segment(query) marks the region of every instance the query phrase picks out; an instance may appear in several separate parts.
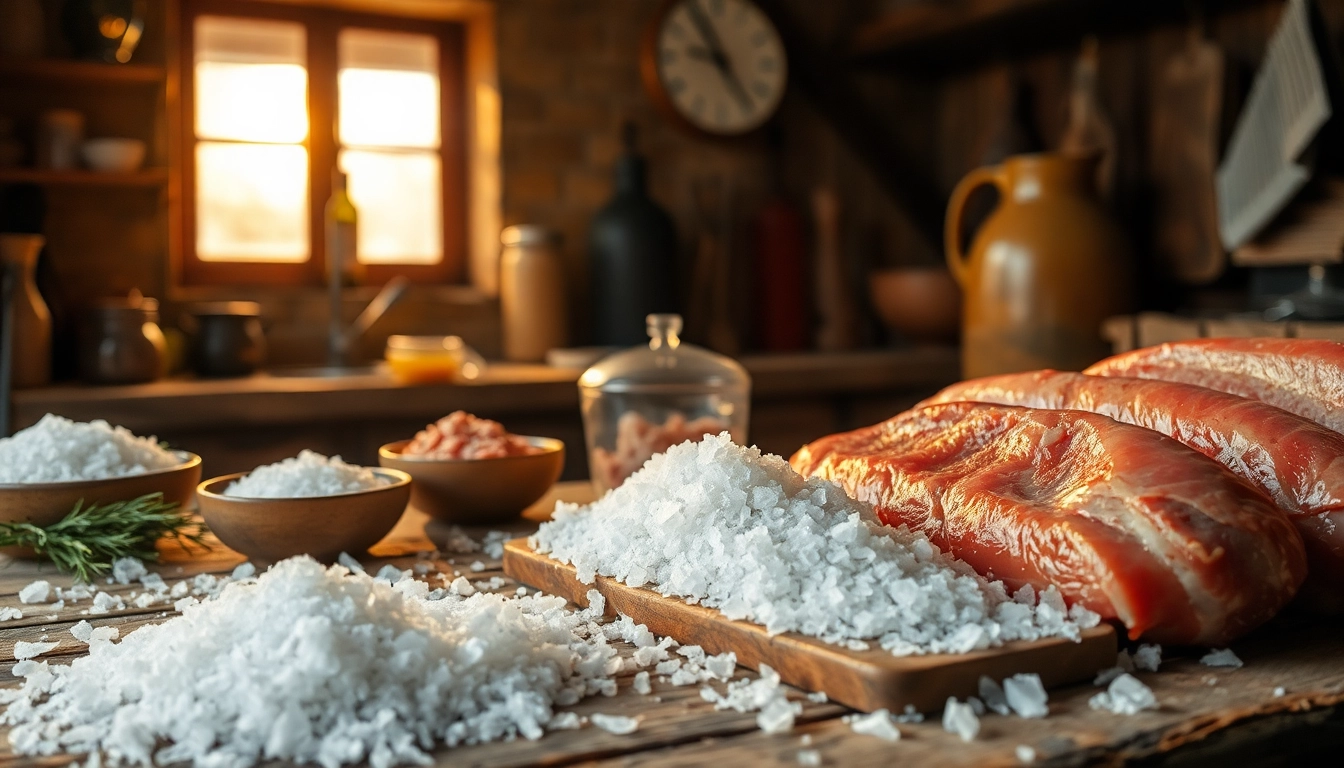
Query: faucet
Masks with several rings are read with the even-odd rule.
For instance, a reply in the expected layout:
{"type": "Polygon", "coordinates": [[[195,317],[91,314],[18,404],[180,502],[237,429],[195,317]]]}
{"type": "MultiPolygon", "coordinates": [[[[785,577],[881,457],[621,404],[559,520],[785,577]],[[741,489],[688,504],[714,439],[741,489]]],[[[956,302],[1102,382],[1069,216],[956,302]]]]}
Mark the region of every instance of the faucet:
{"type": "Polygon", "coordinates": [[[329,281],[330,312],[328,338],[328,365],[334,367],[346,367],[350,365],[350,351],[356,341],[402,297],[410,284],[409,278],[398,276],[388,281],[374,298],[348,328],[343,325],[341,313],[342,297],[341,269],[332,269],[329,281]]]}

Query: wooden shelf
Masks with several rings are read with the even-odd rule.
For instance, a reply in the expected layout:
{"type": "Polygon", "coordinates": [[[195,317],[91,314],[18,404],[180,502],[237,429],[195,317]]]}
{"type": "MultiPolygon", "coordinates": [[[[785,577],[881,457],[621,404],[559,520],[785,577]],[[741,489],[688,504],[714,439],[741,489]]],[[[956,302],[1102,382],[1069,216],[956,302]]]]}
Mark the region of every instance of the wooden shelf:
{"type": "Polygon", "coordinates": [[[147,168],[127,173],[108,173],[85,170],[60,170],[25,168],[0,168],[0,184],[36,184],[46,186],[110,187],[152,187],[166,184],[168,173],[166,168],[147,168]]]}
{"type": "Polygon", "coordinates": [[[99,62],[64,59],[0,59],[0,80],[5,80],[9,84],[15,84],[16,78],[45,81],[56,81],[70,83],[123,83],[158,84],[164,82],[166,69],[161,66],[145,64],[108,64],[99,62]]]}

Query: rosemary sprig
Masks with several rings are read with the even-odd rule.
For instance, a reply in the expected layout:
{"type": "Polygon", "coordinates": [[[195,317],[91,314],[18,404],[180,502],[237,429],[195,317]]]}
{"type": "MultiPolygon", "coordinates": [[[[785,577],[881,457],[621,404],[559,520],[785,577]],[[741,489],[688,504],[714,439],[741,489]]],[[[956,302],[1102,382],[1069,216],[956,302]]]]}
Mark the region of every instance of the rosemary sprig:
{"type": "Polygon", "coordinates": [[[158,539],[169,536],[184,544],[188,542],[209,549],[204,540],[205,529],[202,523],[181,510],[176,502],[164,502],[161,493],[152,493],[127,501],[85,506],[81,500],[68,515],[58,522],[44,528],[25,522],[0,522],[0,546],[18,546],[27,547],[48,558],[61,570],[87,582],[96,576],[106,573],[115,559],[133,557],[143,560],[157,560],[158,554],[154,545],[158,539]]]}

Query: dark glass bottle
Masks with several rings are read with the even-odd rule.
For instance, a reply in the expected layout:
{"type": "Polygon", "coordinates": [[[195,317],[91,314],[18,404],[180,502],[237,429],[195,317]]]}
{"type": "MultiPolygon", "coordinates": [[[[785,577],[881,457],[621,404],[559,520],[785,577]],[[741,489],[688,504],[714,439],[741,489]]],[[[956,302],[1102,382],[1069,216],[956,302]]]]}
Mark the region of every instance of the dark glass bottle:
{"type": "Polygon", "coordinates": [[[635,128],[628,123],[623,130],[625,152],[617,161],[615,171],[615,190],[612,200],[595,215],[591,225],[589,255],[594,343],[598,345],[631,346],[645,340],[645,317],[655,313],[675,313],[679,311],[677,280],[677,233],[671,217],[647,195],[646,160],[635,151],[635,128]]]}

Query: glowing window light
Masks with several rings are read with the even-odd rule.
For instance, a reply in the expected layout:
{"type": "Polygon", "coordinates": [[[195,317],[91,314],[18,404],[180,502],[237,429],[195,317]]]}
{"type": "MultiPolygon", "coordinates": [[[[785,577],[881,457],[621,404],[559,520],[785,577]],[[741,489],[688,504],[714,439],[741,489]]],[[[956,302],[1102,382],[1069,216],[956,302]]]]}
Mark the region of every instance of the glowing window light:
{"type": "Polygon", "coordinates": [[[440,145],[439,54],[437,41],[433,36],[351,28],[339,32],[338,112],[339,165],[348,174],[350,195],[360,215],[356,250],[361,263],[431,265],[443,261],[442,172],[438,149],[440,145]]]}
{"type": "Polygon", "coordinates": [[[304,63],[305,30],[300,24],[207,16],[196,19],[195,86],[195,128],[198,137],[239,141],[294,143],[303,141],[308,132],[307,94],[307,75],[304,63]]]}
{"type": "Polygon", "coordinates": [[[310,254],[308,202],[308,154],[303,146],[199,142],[196,147],[197,198],[196,237],[196,255],[203,261],[303,262],[310,254]]]}

